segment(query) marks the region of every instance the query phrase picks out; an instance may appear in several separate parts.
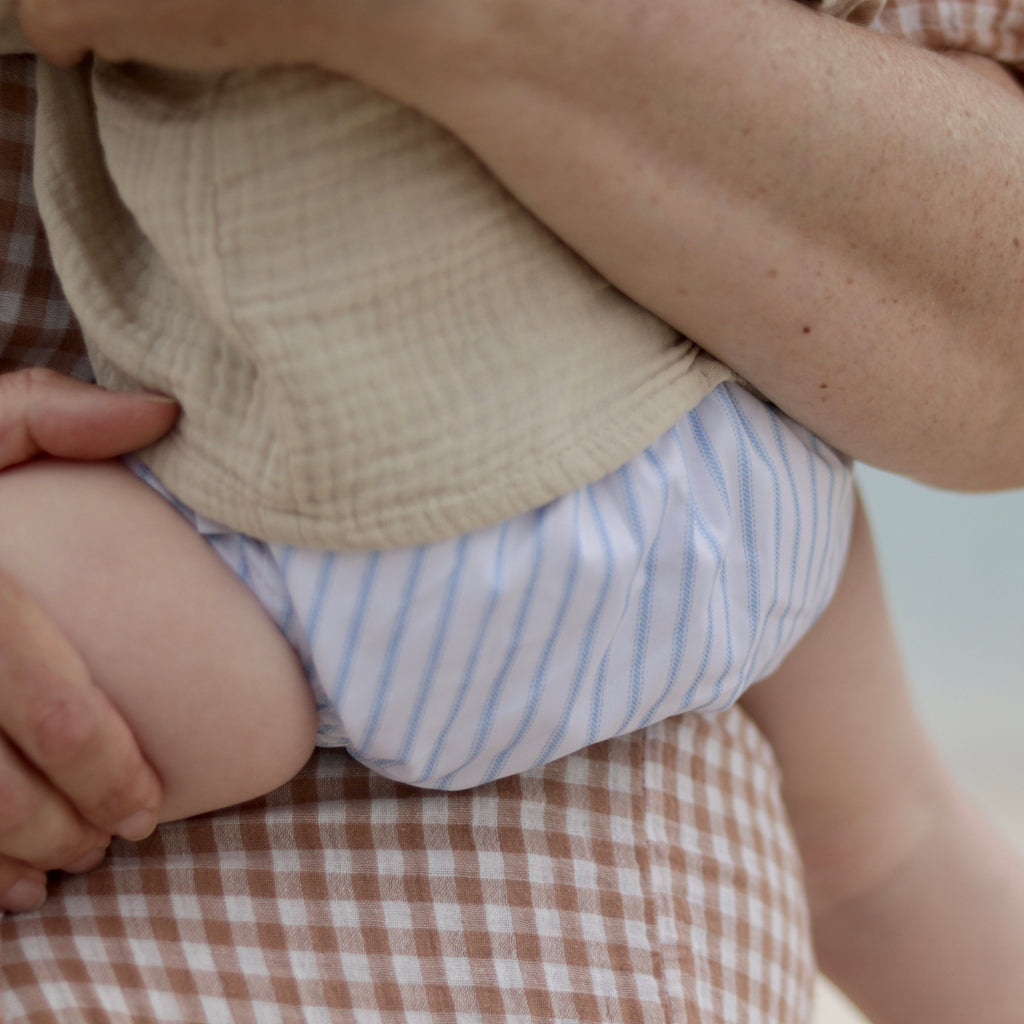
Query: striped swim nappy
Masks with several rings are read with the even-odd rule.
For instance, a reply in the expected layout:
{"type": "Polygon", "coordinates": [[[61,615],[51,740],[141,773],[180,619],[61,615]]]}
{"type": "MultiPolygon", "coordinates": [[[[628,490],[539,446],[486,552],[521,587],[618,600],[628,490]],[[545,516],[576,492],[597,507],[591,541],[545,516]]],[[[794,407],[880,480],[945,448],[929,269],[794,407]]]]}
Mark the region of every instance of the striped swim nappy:
{"type": "Polygon", "coordinates": [[[319,708],[319,745],[344,747],[365,765],[402,782],[440,789],[466,788],[548,762],[595,742],[629,732],[681,712],[723,709],[776,668],[829,602],[845,561],[853,517],[853,476],[847,461],[805,429],[735,384],[722,384],[647,450],[597,482],[534,511],[467,535],[421,547],[369,552],[332,552],[259,541],[207,520],[176,501],[142,464],[133,464],[136,473],[174,502],[256,595],[302,657],[319,708]]]}

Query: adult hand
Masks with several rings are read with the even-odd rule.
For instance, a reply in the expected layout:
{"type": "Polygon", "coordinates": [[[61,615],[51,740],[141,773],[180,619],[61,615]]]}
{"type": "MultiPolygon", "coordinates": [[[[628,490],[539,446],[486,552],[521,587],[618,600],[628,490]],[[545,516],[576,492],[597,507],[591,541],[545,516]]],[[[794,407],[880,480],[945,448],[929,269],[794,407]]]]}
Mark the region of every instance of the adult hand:
{"type": "Polygon", "coordinates": [[[473,48],[474,33],[482,19],[475,5],[435,0],[431,3],[360,0],[163,0],[16,0],[23,32],[42,57],[61,66],[73,65],[90,53],[113,63],[133,61],[187,71],[212,73],[259,67],[308,65],[357,79],[410,105],[420,106],[422,87],[445,82],[455,54],[460,62],[473,48]]]}
{"type": "Polygon", "coordinates": [[[19,0],[19,15],[24,33],[44,57],[59,65],[73,64],[90,52],[110,61],[139,61],[193,71],[223,71],[257,65],[311,63],[332,8],[338,5],[327,0],[191,0],[63,0],[19,0]]]}
{"type": "MultiPolygon", "coordinates": [[[[45,895],[45,871],[56,868],[85,871],[99,863],[112,834],[141,839],[153,828],[161,794],[158,778],[144,760],[126,723],[91,680],[84,663],[61,632],[21,589],[0,571],[0,907],[20,912],[40,903],[45,895]]],[[[154,396],[114,394],[40,368],[0,375],[0,469],[45,454],[66,458],[103,459],[139,448],[167,432],[179,414],[175,403],[154,396]]]]}

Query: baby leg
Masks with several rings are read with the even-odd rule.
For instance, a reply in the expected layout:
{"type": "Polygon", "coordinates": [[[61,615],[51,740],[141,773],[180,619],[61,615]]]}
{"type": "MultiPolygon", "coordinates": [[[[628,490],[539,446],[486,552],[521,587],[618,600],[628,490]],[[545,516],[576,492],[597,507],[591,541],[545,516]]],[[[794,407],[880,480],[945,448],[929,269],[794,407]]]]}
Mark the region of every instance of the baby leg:
{"type": "Polygon", "coordinates": [[[48,459],[0,473],[0,565],[34,597],[76,645],[95,679],[122,713],[166,787],[162,820],[184,817],[244,801],[288,781],[310,755],[316,733],[313,701],[294,653],[253,596],[174,509],[119,463],[71,463],[48,459]]]}
{"type": "Polygon", "coordinates": [[[820,965],[876,1024],[1009,1024],[1019,1020],[1024,994],[1024,865],[1008,844],[967,801],[947,773],[916,717],[887,613],[872,542],[863,510],[858,508],[848,563],[832,604],[774,675],[748,692],[742,701],[772,743],[783,770],[784,795],[804,861],[820,965]]]}

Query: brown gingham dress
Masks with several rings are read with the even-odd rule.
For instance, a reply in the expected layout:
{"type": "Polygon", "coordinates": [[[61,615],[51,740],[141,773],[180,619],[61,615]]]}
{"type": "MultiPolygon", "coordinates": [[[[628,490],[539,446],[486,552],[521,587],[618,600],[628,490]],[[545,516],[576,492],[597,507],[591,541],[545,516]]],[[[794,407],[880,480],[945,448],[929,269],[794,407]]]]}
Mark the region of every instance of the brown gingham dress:
{"type": "MultiPolygon", "coordinates": [[[[467,792],[425,793],[375,775],[340,752],[319,752],[291,784],[243,807],[165,826],[143,844],[114,843],[108,862],[88,876],[55,878],[49,903],[37,913],[0,917],[0,1019],[7,1024],[310,1024],[324,1022],[455,1024],[612,1024],[806,1024],[810,1019],[814,969],[800,867],[780,800],[778,770],[766,742],[739,709],[713,717],[683,716],[588,749],[549,766],[467,792]]],[[[33,94],[30,60],[3,57],[0,73],[0,368],[39,363],[87,377],[80,336],[54,278],[34,203],[30,176],[33,94]]]]}

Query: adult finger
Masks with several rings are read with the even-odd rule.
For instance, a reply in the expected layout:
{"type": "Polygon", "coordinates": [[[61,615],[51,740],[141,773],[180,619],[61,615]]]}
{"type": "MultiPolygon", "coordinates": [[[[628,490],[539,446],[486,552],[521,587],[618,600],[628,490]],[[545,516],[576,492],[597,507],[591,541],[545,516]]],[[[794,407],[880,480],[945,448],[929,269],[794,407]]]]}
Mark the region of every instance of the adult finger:
{"type": "Polygon", "coordinates": [[[0,375],[0,469],[43,454],[75,459],[103,459],[133,451],[156,440],[172,427],[178,415],[178,406],[171,400],[157,395],[112,392],[81,382],[44,368],[31,368],[0,375]]]}
{"type": "Polygon", "coordinates": [[[101,855],[110,841],[110,835],[83,820],[69,803],[4,740],[0,737],[0,857],[26,865],[27,870],[46,871],[70,865],[95,864],[95,854],[101,855]]]}
{"type": "MultiPolygon", "coordinates": [[[[92,681],[88,669],[61,631],[14,580],[0,573],[0,730],[26,761],[76,808],[80,816],[101,830],[131,839],[142,838],[154,828],[162,791],[155,773],[144,759],[126,722],[92,681]]],[[[16,766],[0,784],[16,795],[32,784],[23,774],[19,784],[16,766]]],[[[11,855],[12,851],[0,845],[0,852],[11,855]]]]}
{"type": "Polygon", "coordinates": [[[28,912],[37,908],[45,901],[47,877],[44,872],[14,859],[0,856],[0,910],[18,913],[28,912]]]}
{"type": "MultiPolygon", "coordinates": [[[[46,900],[48,876],[46,872],[22,861],[0,855],[0,910],[15,913],[25,913],[38,909],[46,900]]],[[[73,863],[61,866],[61,870],[74,874],[84,873],[97,867],[105,860],[106,850],[98,848],[73,863]]]]}
{"type": "MultiPolygon", "coordinates": [[[[272,13],[278,25],[286,28],[293,18],[294,1],[284,5],[278,0],[148,0],[144,5],[135,0],[18,0],[19,16],[23,31],[42,56],[59,65],[73,64],[89,51],[114,62],[132,60],[166,64],[191,70],[218,70],[249,63],[253,25],[261,26],[272,13]]],[[[277,35],[280,40],[288,36],[279,29],[277,35]]]]}
{"type": "Polygon", "coordinates": [[[82,16],[81,7],[76,11],[76,5],[58,0],[17,0],[16,6],[24,34],[41,56],[58,65],[69,66],[84,58],[88,46],[84,43],[88,33],[88,23],[82,16]]]}

